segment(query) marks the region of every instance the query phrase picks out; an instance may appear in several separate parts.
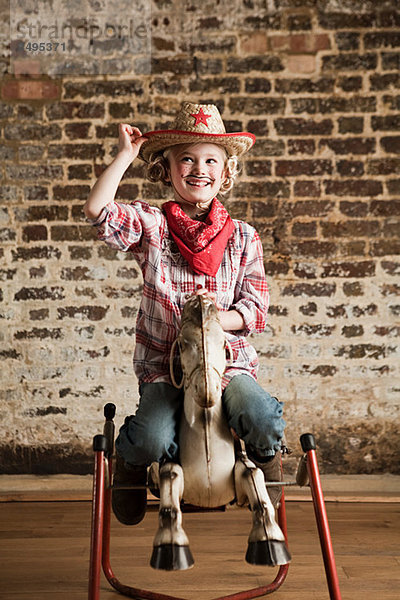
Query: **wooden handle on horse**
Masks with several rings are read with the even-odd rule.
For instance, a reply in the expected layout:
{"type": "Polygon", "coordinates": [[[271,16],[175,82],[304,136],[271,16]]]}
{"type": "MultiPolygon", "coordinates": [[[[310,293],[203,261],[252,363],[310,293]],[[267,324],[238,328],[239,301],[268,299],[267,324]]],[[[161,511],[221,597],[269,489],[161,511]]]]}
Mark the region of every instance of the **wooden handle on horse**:
{"type": "Polygon", "coordinates": [[[171,347],[169,364],[170,374],[171,381],[175,388],[180,389],[182,388],[184,383],[184,378],[182,374],[182,376],[181,383],[177,384],[174,373],[174,367],[173,363],[174,357],[175,347],[178,341],[178,338],[176,338],[173,343],[171,347]]]}

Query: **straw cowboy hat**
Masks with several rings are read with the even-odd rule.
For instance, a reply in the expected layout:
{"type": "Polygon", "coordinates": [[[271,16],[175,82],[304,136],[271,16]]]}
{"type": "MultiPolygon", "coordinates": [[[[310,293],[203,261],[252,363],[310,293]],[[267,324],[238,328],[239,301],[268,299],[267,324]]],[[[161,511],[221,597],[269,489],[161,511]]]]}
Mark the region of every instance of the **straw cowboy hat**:
{"type": "Polygon", "coordinates": [[[227,133],[217,106],[210,104],[199,104],[183,102],[178,113],[172,130],[156,130],[143,134],[149,140],[144,142],[140,148],[139,157],[148,163],[153,154],[173,145],[188,143],[206,142],[220,145],[224,147],[229,156],[235,155],[240,156],[249,150],[255,141],[255,136],[247,132],[227,133]]]}

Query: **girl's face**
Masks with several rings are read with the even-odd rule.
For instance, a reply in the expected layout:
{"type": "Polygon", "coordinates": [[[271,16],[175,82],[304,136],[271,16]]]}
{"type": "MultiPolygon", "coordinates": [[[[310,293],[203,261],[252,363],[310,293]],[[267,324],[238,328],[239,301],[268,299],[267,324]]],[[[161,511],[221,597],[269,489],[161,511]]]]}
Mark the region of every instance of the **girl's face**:
{"type": "Polygon", "coordinates": [[[216,196],[226,175],[225,168],[226,154],[223,148],[215,144],[209,143],[199,143],[195,144],[185,144],[174,146],[168,151],[169,173],[176,201],[194,205],[198,203],[207,204],[216,196]]]}

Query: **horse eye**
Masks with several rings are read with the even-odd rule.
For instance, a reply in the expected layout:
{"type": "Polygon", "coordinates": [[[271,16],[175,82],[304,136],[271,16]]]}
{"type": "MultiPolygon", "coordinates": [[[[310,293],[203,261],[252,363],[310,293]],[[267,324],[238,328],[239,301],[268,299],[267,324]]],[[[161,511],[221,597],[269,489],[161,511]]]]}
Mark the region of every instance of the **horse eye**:
{"type": "Polygon", "coordinates": [[[189,348],[191,349],[195,344],[190,340],[183,338],[180,339],[179,345],[181,350],[185,350],[189,348]]]}

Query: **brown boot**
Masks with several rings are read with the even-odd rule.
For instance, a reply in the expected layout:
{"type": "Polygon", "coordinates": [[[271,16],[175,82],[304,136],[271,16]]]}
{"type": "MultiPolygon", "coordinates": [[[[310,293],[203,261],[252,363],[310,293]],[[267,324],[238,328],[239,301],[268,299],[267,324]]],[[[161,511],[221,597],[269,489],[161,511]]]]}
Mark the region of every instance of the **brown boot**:
{"type": "Polygon", "coordinates": [[[147,478],[147,467],[143,466],[134,466],[126,463],[122,457],[116,454],[116,463],[112,493],[112,509],[117,519],[122,523],[126,525],[134,525],[140,522],[143,518],[146,512],[147,494],[147,489],[125,489],[117,490],[118,486],[137,485],[141,485],[146,486],[147,478]]]}
{"type": "Polygon", "coordinates": [[[257,467],[261,469],[264,475],[264,479],[267,485],[267,490],[272,503],[275,508],[278,507],[282,494],[282,487],[278,486],[268,487],[268,481],[273,482],[283,481],[281,461],[281,452],[277,452],[272,458],[268,457],[264,459],[261,457],[256,457],[252,451],[248,451],[248,456],[254,463],[257,467]]]}

